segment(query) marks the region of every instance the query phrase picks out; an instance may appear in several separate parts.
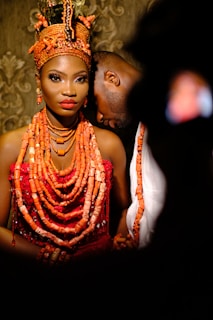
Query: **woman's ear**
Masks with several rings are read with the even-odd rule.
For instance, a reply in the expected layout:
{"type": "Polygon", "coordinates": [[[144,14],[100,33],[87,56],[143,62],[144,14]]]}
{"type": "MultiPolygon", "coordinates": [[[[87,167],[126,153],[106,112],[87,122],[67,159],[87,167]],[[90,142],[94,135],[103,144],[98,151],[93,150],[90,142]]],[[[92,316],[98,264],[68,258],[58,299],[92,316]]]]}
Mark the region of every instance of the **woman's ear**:
{"type": "Polygon", "coordinates": [[[36,84],[37,88],[41,89],[41,86],[40,75],[37,71],[35,74],[36,84]]]}
{"type": "Polygon", "coordinates": [[[119,86],[120,84],[120,79],[117,73],[109,70],[110,71],[106,71],[104,76],[104,80],[115,85],[115,86],[119,86]]]}
{"type": "Polygon", "coordinates": [[[43,98],[41,88],[41,84],[40,77],[39,73],[37,73],[35,74],[36,82],[36,91],[37,99],[36,97],[37,103],[39,106],[42,102],[43,98]]]}

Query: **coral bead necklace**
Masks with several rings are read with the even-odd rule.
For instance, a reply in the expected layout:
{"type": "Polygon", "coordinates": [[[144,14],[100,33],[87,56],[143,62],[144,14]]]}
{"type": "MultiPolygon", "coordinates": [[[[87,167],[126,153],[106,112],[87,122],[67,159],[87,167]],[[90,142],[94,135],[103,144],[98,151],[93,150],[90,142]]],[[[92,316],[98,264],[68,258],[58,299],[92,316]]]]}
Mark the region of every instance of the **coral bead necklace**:
{"type": "Polygon", "coordinates": [[[64,128],[60,128],[53,125],[46,114],[47,121],[48,125],[49,133],[50,131],[51,146],[55,153],[60,156],[64,156],[65,154],[69,152],[69,151],[72,147],[75,141],[76,125],[79,120],[77,116],[76,120],[72,126],[72,129],[64,128]],[[64,145],[67,141],[69,142],[66,148],[64,149],[60,148],[56,148],[55,144],[64,145]]]}
{"type": "MultiPolygon", "coordinates": [[[[21,149],[15,165],[14,178],[16,201],[20,211],[27,223],[36,233],[62,247],[71,248],[93,231],[102,208],[102,203],[104,199],[106,190],[105,171],[100,152],[97,143],[92,124],[85,119],[81,112],[79,116],[79,122],[76,126],[75,135],[75,147],[73,156],[68,167],[62,170],[58,170],[53,163],[51,155],[51,144],[50,123],[46,117],[46,106],[33,117],[32,122],[23,136],[21,149]],[[21,167],[27,150],[29,150],[29,181],[32,199],[42,225],[39,225],[28,210],[23,198],[23,192],[20,181],[21,173],[21,167]],[[81,209],[74,211],[65,212],[57,208],[65,208],[75,200],[83,190],[85,194],[84,202],[81,209]],[[63,226],[63,222],[78,217],[78,222],[71,226],[63,226]],[[70,178],[63,182],[57,179],[57,176],[64,177],[70,174],[70,178]],[[47,210],[49,213],[50,217],[54,217],[61,222],[55,224],[55,220],[46,215],[47,210]],[[53,193],[58,197],[53,197],[53,193]]],[[[67,136],[72,136],[72,131],[68,130],[67,136]]]]}

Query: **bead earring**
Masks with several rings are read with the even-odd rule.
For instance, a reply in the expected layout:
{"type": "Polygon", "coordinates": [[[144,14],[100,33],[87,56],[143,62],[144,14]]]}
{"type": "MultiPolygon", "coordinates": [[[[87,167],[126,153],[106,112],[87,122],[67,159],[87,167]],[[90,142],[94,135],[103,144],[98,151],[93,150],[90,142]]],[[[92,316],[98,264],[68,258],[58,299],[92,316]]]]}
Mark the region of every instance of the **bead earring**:
{"type": "Polygon", "coordinates": [[[84,101],[83,107],[86,108],[87,106],[88,101],[87,96],[84,101]]]}
{"type": "Polygon", "coordinates": [[[42,94],[42,93],[40,88],[38,88],[36,89],[37,99],[37,105],[40,105],[42,101],[42,97],[43,99],[42,94]]]}

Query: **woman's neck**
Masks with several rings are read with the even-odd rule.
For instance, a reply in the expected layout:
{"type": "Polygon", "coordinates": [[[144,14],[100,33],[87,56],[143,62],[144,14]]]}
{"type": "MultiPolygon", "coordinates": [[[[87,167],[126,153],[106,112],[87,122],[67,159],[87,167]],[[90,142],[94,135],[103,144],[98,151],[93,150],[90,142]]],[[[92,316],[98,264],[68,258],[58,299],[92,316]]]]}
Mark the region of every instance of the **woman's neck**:
{"type": "Polygon", "coordinates": [[[67,117],[58,115],[51,110],[47,107],[44,107],[46,111],[46,115],[49,126],[57,130],[66,129],[76,129],[78,123],[80,122],[79,113],[77,113],[70,117],[67,117]]]}

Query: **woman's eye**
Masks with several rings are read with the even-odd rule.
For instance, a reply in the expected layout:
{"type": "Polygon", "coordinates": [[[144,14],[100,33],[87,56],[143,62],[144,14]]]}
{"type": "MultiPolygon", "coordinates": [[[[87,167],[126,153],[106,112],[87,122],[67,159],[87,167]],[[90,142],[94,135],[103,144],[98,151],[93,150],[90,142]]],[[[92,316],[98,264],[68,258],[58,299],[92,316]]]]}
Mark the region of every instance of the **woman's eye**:
{"type": "Polygon", "coordinates": [[[56,74],[50,74],[49,77],[50,80],[55,81],[53,82],[60,81],[61,80],[60,76],[56,74]]]}
{"type": "Polygon", "coordinates": [[[86,76],[80,76],[76,79],[76,83],[77,82],[83,83],[88,81],[88,77],[86,76]]]}

